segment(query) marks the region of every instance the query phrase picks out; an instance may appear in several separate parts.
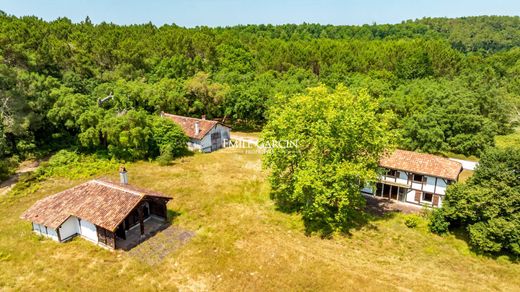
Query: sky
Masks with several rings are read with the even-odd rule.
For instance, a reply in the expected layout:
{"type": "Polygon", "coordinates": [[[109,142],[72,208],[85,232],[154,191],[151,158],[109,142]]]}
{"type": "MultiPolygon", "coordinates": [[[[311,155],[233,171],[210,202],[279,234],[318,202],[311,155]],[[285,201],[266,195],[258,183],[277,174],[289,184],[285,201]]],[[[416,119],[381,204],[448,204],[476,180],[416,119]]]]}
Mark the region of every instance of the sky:
{"type": "Polygon", "coordinates": [[[188,27],[201,26],[227,26],[241,24],[257,24],[314,23],[344,25],[354,25],[378,23],[397,23],[404,20],[426,17],[453,17],[483,15],[520,15],[520,1],[516,0],[402,0],[321,0],[180,0],[150,0],[146,1],[128,0],[0,0],[0,10],[17,16],[34,15],[47,20],[53,20],[59,17],[67,17],[78,23],[89,16],[93,23],[108,22],[119,24],[137,24],[151,22],[159,26],[165,24],[175,24],[188,27]]]}

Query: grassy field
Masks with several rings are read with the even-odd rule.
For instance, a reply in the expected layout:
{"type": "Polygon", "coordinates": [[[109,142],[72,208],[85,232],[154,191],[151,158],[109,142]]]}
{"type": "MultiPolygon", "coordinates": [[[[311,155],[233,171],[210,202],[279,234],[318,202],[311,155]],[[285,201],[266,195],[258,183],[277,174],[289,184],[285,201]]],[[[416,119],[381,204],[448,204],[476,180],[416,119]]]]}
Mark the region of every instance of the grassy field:
{"type": "Polygon", "coordinates": [[[495,137],[495,142],[497,147],[500,148],[504,148],[511,147],[520,148],[520,127],[516,128],[514,132],[508,135],[498,136],[495,137]]]}
{"type": "MultiPolygon", "coordinates": [[[[0,198],[0,290],[111,290],[122,288],[137,290],[392,290],[462,290],[471,291],[497,290],[512,291],[520,288],[520,265],[502,258],[497,260],[473,254],[464,241],[453,236],[441,237],[428,233],[424,221],[415,230],[404,226],[404,215],[393,215],[377,218],[348,236],[338,236],[333,239],[322,239],[316,236],[305,236],[299,216],[282,213],[276,210],[268,195],[269,188],[262,170],[259,155],[242,153],[237,149],[225,149],[212,154],[198,155],[180,159],[170,166],[161,167],[155,163],[141,162],[128,165],[130,183],[172,195],[174,199],[168,205],[171,213],[176,214],[173,227],[195,232],[195,236],[183,246],[171,244],[162,232],[136,248],[137,252],[107,251],[81,239],[62,244],[39,238],[30,231],[30,223],[19,220],[19,215],[38,199],[82,182],[61,178],[51,178],[15,196],[11,194],[0,198]],[[164,259],[151,263],[148,259],[155,257],[156,250],[151,248],[162,243],[173,248],[162,254],[164,259]]],[[[103,174],[116,178],[116,171],[103,174]]]]}

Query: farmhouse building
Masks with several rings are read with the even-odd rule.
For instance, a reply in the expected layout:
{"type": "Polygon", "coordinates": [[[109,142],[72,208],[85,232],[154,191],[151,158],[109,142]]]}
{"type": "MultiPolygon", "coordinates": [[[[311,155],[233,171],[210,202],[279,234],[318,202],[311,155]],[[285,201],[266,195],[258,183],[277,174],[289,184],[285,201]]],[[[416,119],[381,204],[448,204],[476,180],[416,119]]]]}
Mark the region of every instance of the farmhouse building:
{"type": "Polygon", "coordinates": [[[211,152],[216,150],[225,146],[225,143],[229,142],[230,138],[230,127],[226,126],[219,122],[205,119],[205,116],[201,119],[181,116],[165,113],[161,113],[161,116],[170,119],[181,127],[190,140],[188,143],[188,148],[193,151],[211,152]]]}
{"type": "Polygon", "coordinates": [[[374,186],[365,187],[362,191],[368,194],[414,204],[440,207],[444,198],[447,186],[457,181],[462,168],[461,163],[438,156],[402,150],[396,150],[392,154],[384,156],[380,160],[380,165],[384,171],[379,180],[374,186]]]}
{"type": "Polygon", "coordinates": [[[167,224],[167,202],[172,198],[159,193],[138,189],[125,184],[126,180],[126,172],[121,184],[101,179],[92,180],[40,200],[22,214],[21,218],[31,221],[33,231],[40,235],[48,237],[59,242],[64,242],[76,236],[80,236],[92,242],[111,249],[121,248],[126,249],[134,242],[138,242],[145,237],[156,231],[167,224]]]}

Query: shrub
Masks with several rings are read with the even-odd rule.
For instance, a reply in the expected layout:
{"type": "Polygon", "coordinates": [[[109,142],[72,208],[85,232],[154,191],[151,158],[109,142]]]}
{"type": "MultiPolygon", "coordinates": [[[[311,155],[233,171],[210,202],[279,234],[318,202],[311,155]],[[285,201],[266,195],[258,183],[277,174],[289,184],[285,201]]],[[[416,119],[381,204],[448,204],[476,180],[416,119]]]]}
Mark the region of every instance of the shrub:
{"type": "Polygon", "coordinates": [[[431,232],[438,234],[444,234],[448,232],[450,223],[446,220],[444,216],[443,209],[434,209],[430,215],[429,220],[428,227],[431,232]]]}
{"type": "Polygon", "coordinates": [[[173,147],[169,144],[164,147],[161,148],[161,153],[157,158],[157,163],[158,161],[159,165],[164,166],[171,164],[170,163],[173,159],[174,158],[172,153],[173,151],[173,147]]]}
{"type": "Polygon", "coordinates": [[[7,158],[3,158],[0,162],[0,181],[2,181],[8,178],[14,173],[18,164],[18,157],[14,156],[13,157],[7,158]]]}
{"type": "Polygon", "coordinates": [[[42,163],[36,174],[37,177],[64,177],[72,179],[83,178],[87,178],[94,175],[112,170],[115,171],[118,166],[118,160],[111,160],[100,158],[96,155],[81,155],[69,150],[61,150],[50,158],[47,163],[42,163]]]}
{"type": "Polygon", "coordinates": [[[431,219],[431,230],[435,232],[446,231],[450,225],[464,228],[468,232],[470,244],[479,251],[489,253],[509,253],[516,256],[520,255],[520,194],[520,149],[509,148],[505,149],[488,148],[484,153],[474,174],[466,183],[453,185],[448,188],[442,210],[431,219]]]}
{"type": "Polygon", "coordinates": [[[405,219],[405,225],[409,228],[414,228],[418,225],[420,220],[419,216],[415,215],[408,215],[405,219]]]}

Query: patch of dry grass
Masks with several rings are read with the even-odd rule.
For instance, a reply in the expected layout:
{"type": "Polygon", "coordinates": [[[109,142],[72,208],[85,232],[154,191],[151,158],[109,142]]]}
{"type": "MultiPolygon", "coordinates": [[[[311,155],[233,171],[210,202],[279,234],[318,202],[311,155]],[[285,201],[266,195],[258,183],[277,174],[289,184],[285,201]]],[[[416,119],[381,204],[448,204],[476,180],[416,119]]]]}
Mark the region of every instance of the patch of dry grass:
{"type": "MultiPolygon", "coordinates": [[[[120,287],[141,290],[352,290],[514,290],[520,288],[520,265],[474,255],[465,242],[453,236],[441,237],[428,233],[424,223],[414,229],[407,228],[401,215],[376,220],[346,237],[339,236],[333,239],[324,239],[314,236],[305,236],[299,215],[278,212],[269,198],[269,187],[262,172],[259,155],[247,154],[235,149],[226,149],[210,154],[199,154],[177,160],[170,166],[160,166],[156,163],[140,162],[127,165],[130,183],[172,195],[174,199],[169,204],[169,209],[179,213],[173,224],[180,228],[193,231],[197,234],[185,245],[168,254],[164,260],[154,265],[147,264],[124,252],[111,252],[95,246],[81,239],[62,244],[40,239],[31,233],[29,223],[18,219],[19,215],[37,199],[80,183],[62,179],[42,182],[34,192],[20,194],[16,197],[2,198],[0,204],[0,287],[17,290],[35,289],[88,290],[105,290],[120,287]]],[[[115,180],[118,174],[114,171],[111,175],[115,180]]],[[[154,243],[153,238],[143,244],[154,243]]]]}
{"type": "Polygon", "coordinates": [[[474,173],[474,171],[465,169],[459,175],[459,182],[466,182],[474,173]]]}

